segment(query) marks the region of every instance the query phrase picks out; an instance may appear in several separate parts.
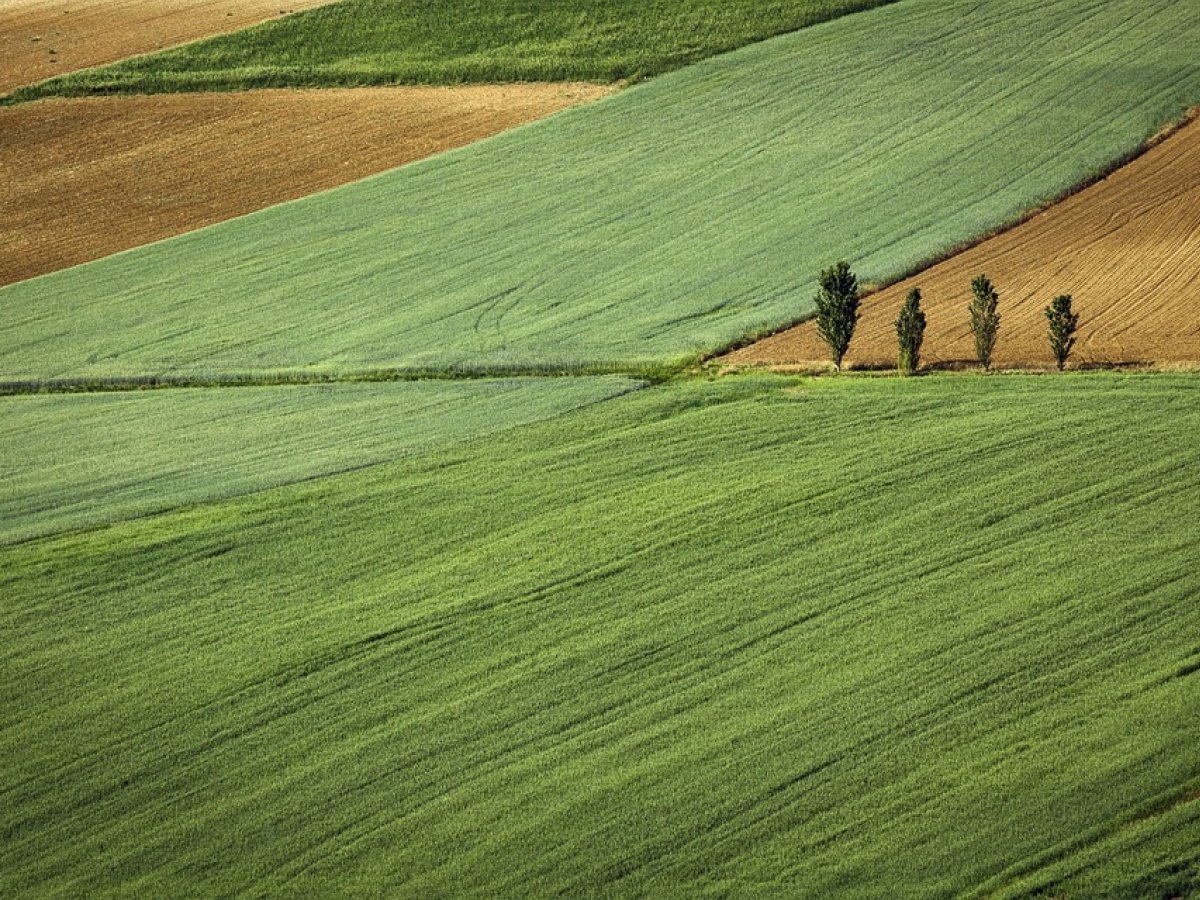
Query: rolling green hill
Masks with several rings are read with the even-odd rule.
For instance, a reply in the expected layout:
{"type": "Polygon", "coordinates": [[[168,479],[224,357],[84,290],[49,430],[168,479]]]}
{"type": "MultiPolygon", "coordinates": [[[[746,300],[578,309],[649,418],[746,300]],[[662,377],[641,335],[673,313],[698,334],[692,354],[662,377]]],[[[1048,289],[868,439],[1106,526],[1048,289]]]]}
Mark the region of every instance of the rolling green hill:
{"type": "MultiPolygon", "coordinates": [[[[0,894],[260,894],[517,895],[1008,896],[1038,891],[1062,898],[1176,896],[1200,889],[1200,625],[1195,434],[1200,430],[1200,384],[1194,378],[1097,376],[799,380],[748,377],[666,384],[472,442],[416,452],[394,462],[84,532],[0,547],[0,894]]],[[[141,426],[180,392],[162,392],[112,414],[127,425],[124,456],[138,458],[141,426]]]]}
{"type": "MultiPolygon", "coordinates": [[[[644,382],[621,376],[216,387],[0,398],[0,896],[682,896],[1175,898],[1200,894],[1199,380],[1191,375],[1104,375],[797,378],[751,375],[644,382]]],[[[903,0],[668,73],[601,102],[377,178],[0,291],[0,381],[143,384],[164,375],[201,384],[429,372],[661,370],[809,309],[815,271],[842,256],[875,281],[1008,220],[1119,158],[1200,95],[1199,24],[1189,4],[1162,0],[903,0]]],[[[754,36],[734,29],[854,4],[601,3],[523,20],[510,0],[475,7],[474,32],[434,37],[452,5],[360,1],[126,67],[177,65],[175,89],[214,78],[367,78],[408,65],[444,80],[507,67],[610,64],[656,71],[754,36]],[[405,8],[418,52],[384,50],[405,8]],[[238,69],[245,55],[280,58],[264,73],[238,69]]]]}
{"type": "Polygon", "coordinates": [[[59,78],[17,92],[16,98],[99,93],[245,89],[265,87],[576,80],[608,81],[664,72],[758,40],[894,0],[592,0],[583,5],[575,0],[427,0],[417,3],[388,0],[345,0],[238,32],[59,78]]]}
{"type": "Polygon", "coordinates": [[[372,465],[409,453],[547,418],[635,389],[641,383],[618,377],[490,381],[451,381],[195,390],[12,397],[0,400],[0,444],[5,458],[0,481],[0,544],[137,516],[372,465]]]}
{"type": "Polygon", "coordinates": [[[809,312],[816,271],[838,258],[848,258],[867,280],[883,279],[1014,217],[1132,150],[1151,132],[1200,97],[1199,24],[1189,5],[1167,0],[907,0],[737,50],[491,140],[337,190],[142,249],[0,290],[0,380],[285,370],[349,371],[380,366],[479,368],[616,365],[685,358],[809,312]]]}

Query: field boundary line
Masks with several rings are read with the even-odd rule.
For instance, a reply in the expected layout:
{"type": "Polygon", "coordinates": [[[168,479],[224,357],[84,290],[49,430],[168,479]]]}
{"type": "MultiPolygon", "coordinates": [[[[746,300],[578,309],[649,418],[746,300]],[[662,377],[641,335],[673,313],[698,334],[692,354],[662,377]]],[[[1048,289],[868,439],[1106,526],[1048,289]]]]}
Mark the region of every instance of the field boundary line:
{"type": "MultiPolygon", "coordinates": [[[[706,379],[766,373],[787,377],[859,379],[897,377],[894,369],[875,367],[851,368],[835,374],[829,367],[787,364],[722,366],[690,360],[672,363],[604,364],[582,364],[577,366],[403,367],[337,373],[294,371],[200,375],[158,375],[66,378],[41,380],[0,380],[0,397],[131,392],[179,389],[208,389],[389,383],[424,381],[472,381],[518,379],[579,378],[618,376],[641,382],[644,387],[672,381],[706,379]]],[[[1135,363],[1089,364],[1069,367],[1067,374],[1083,375],[1200,376],[1200,363],[1158,365],[1143,360],[1135,363]]],[[[1007,367],[984,372],[974,365],[933,366],[918,377],[1042,377],[1059,375],[1054,367],[1007,367]]]]}
{"type": "Polygon", "coordinates": [[[652,384],[669,381],[682,373],[695,362],[690,360],[659,363],[603,363],[494,366],[398,367],[340,372],[290,370],[204,374],[172,374],[18,380],[0,380],[0,396],[51,394],[106,393],[193,388],[222,388],[401,382],[437,380],[458,381],[527,378],[570,378],[622,376],[652,384]]]}

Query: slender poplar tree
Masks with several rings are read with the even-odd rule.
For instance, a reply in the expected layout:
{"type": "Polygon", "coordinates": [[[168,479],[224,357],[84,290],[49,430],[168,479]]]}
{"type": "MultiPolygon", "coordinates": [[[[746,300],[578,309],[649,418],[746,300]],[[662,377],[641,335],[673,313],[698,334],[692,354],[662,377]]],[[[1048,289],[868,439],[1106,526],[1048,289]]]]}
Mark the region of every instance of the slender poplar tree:
{"type": "Polygon", "coordinates": [[[999,296],[989,279],[981,274],[972,281],[973,299],[969,306],[971,328],[977,357],[985,370],[989,370],[1000,322],[1000,316],[997,310],[999,296]]]}
{"type": "Polygon", "coordinates": [[[1059,295],[1044,311],[1049,323],[1049,337],[1051,346],[1059,371],[1063,370],[1068,356],[1075,343],[1075,335],[1078,325],[1078,315],[1072,311],[1072,295],[1059,295]]]}
{"type": "Polygon", "coordinates": [[[840,261],[834,266],[821,272],[819,278],[820,289],[815,298],[817,310],[816,318],[819,334],[829,347],[833,358],[835,369],[840,371],[843,358],[847,350],[859,317],[858,311],[860,296],[857,279],[846,261],[840,261]]]}
{"type": "Polygon", "coordinates": [[[902,375],[911,375],[917,372],[920,366],[920,354],[926,323],[926,317],[920,306],[921,294],[919,288],[912,288],[908,294],[904,305],[895,323],[899,348],[897,368],[902,375]]]}

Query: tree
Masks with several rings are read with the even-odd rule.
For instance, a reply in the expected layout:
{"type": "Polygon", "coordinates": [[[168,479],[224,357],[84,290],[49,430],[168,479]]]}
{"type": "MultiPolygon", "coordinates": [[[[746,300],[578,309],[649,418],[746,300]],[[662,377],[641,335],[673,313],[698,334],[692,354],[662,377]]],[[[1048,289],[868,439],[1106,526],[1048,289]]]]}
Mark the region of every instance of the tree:
{"type": "Polygon", "coordinates": [[[1075,342],[1074,336],[1078,326],[1078,315],[1072,312],[1072,295],[1059,295],[1044,311],[1049,323],[1049,335],[1051,347],[1055,357],[1059,371],[1063,370],[1068,356],[1075,342]]]}
{"type": "Polygon", "coordinates": [[[920,308],[921,293],[919,289],[913,287],[908,294],[904,305],[895,323],[899,347],[897,369],[904,375],[914,374],[920,367],[920,353],[926,322],[926,316],[920,308]]]}
{"type": "Polygon", "coordinates": [[[972,331],[977,357],[986,371],[990,368],[990,364],[1001,318],[997,312],[998,294],[988,278],[981,274],[973,280],[971,285],[974,296],[969,308],[972,331]]]}
{"type": "Polygon", "coordinates": [[[857,279],[845,261],[840,261],[834,266],[821,272],[819,277],[820,289],[815,298],[817,312],[816,316],[818,331],[831,350],[835,369],[839,370],[859,317],[858,312],[860,298],[857,279]]]}

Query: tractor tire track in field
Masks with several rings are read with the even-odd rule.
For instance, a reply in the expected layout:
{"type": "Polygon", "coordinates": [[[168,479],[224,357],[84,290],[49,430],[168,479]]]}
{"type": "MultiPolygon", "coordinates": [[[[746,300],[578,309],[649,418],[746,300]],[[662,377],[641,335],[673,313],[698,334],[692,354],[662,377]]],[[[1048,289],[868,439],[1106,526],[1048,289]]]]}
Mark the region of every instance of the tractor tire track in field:
{"type": "Polygon", "coordinates": [[[1108,822],[1091,832],[1080,836],[1064,845],[1047,849],[1043,854],[1017,864],[966,895],[973,898],[996,898],[1028,895],[1041,896],[1051,891],[1059,879],[1052,875],[1055,869],[1065,866],[1069,874],[1076,874],[1086,867],[1086,863],[1073,867],[1071,861],[1091,850],[1117,842],[1127,833],[1153,820],[1160,819],[1200,801],[1200,784],[1191,782],[1163,795],[1150,799],[1121,819],[1108,822]]]}
{"type": "Polygon", "coordinates": [[[571,83],[313,90],[268,90],[230,94],[188,94],[45,100],[0,109],[0,169],[13,175],[0,183],[0,286],[156,241],[352,181],[473,141],[612,92],[614,87],[571,83]]]}
{"type": "MultiPolygon", "coordinates": [[[[920,287],[928,322],[922,356],[927,366],[952,367],[973,362],[974,356],[966,311],[972,277],[985,272],[1000,291],[1001,324],[994,360],[1003,367],[1043,367],[1052,365],[1042,310],[1056,294],[1070,293],[1080,317],[1080,332],[1070,361],[1085,365],[1174,365],[1200,362],[1200,121],[1192,121],[1104,180],[1048,208],[1019,225],[864,299],[860,321],[845,361],[852,367],[875,368],[895,365],[896,342],[893,324],[909,288],[920,287]]],[[[731,365],[824,366],[829,356],[812,320],[729,354],[723,359],[731,365]]]]}
{"type": "Polygon", "coordinates": [[[857,877],[957,894],[1137,813],[1142,796],[1170,798],[1197,776],[1184,758],[1188,685],[1156,678],[1195,665],[1193,536],[1153,525],[1185,520],[1190,428],[1196,419],[1184,378],[1118,379],[831,379],[790,387],[772,378],[677,384],[634,398],[644,409],[455,454],[450,473],[423,463],[383,478],[353,477],[338,492],[290,489],[283,505],[244,501],[226,517],[135,535],[173,541],[132,566],[88,568],[112,599],[78,576],[34,570],[108,549],[100,535],[73,537],[60,553],[11,552],[32,586],[11,626],[60,645],[16,669],[31,752],[5,780],[2,859],[17,891],[35,886],[67,892],[97,871],[112,884],[192,884],[197,892],[318,893],[371,866],[397,891],[420,896],[471,883],[490,894],[587,892],[609,884],[629,894],[705,883],[827,896],[857,877]],[[249,559],[281,548],[313,568],[254,590],[262,598],[232,593],[249,559]],[[1051,584],[1062,559],[1040,554],[1051,528],[1059,546],[1078,546],[1120,570],[1111,583],[1097,564],[1051,584]],[[35,710],[78,690],[68,743],[48,743],[54,727],[35,710]],[[1072,810],[1048,825],[1009,803],[1009,790],[1072,810]],[[998,464],[990,484],[956,480],[981,453],[998,464]],[[1089,765],[1104,769],[1094,806],[1074,811],[1089,765]],[[1137,726],[1168,760],[1141,771],[1137,726]],[[1060,429],[1078,438],[1044,454],[1030,439],[1060,429]],[[1165,449],[1155,460],[1124,439],[1132,430],[1165,449]],[[108,671],[115,689],[83,682],[89,662],[108,671]],[[173,597],[179,579],[195,580],[195,606],[173,597]],[[148,663],[127,636],[170,654],[148,663]],[[1092,402],[1116,389],[1126,394],[1116,407],[1092,402]],[[932,822],[951,846],[927,847],[932,822]],[[895,429],[898,404],[918,427],[895,429]],[[321,572],[336,554],[344,573],[321,572]],[[951,539],[925,543],[932,526],[951,539]]]}
{"type": "Polygon", "coordinates": [[[0,94],[71,71],[100,65],[201,38],[236,30],[288,13],[323,5],[329,0],[185,0],[5,0],[0,6],[0,94]]]}
{"type": "Polygon", "coordinates": [[[1197,71],[1185,44],[1190,22],[1167,0],[1137,7],[1072,0],[1004,0],[1014,33],[993,64],[979,66],[981,42],[968,36],[993,33],[1001,12],[962,0],[950,5],[916,0],[742,50],[501,139],[332,193],[35,283],[8,285],[2,293],[19,347],[69,313],[73,328],[51,353],[4,352],[8,378],[45,378],[71,366],[101,378],[177,370],[208,372],[321,366],[345,372],[366,367],[487,365],[680,361],[686,354],[714,352],[810,310],[811,274],[842,254],[861,263],[861,273],[880,281],[1001,224],[1129,152],[1194,96],[1197,71]],[[203,331],[148,350],[143,333],[183,316],[203,331]],[[522,284],[511,310],[500,304],[479,322],[452,316],[522,284]],[[879,47],[860,64],[823,67],[811,63],[863,42],[879,47]],[[1163,66],[1121,72],[1155,44],[1163,66]],[[870,87],[887,73],[907,86],[904,97],[870,87]],[[124,342],[132,352],[91,363],[88,358],[124,342]],[[1131,21],[1136,32],[1115,43],[1110,34],[1131,21]],[[72,306],[46,304],[54,294],[72,297],[72,306]],[[931,110],[915,126],[910,109],[931,110]],[[821,214],[835,203],[841,216],[821,214]]]}

